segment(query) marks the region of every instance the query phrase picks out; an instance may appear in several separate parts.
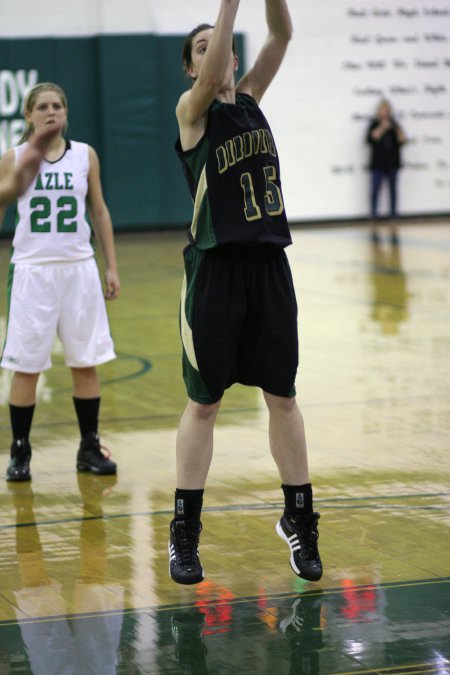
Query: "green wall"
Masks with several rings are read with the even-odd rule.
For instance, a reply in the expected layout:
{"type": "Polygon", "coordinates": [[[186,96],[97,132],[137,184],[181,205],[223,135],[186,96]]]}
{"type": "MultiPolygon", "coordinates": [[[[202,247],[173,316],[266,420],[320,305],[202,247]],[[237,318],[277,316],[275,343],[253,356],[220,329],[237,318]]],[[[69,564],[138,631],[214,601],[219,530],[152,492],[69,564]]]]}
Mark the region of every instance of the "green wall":
{"type": "MultiPolygon", "coordinates": [[[[192,206],[180,165],[173,148],[178,133],[174,109],[179,96],[190,85],[181,68],[182,36],[139,35],[102,36],[70,38],[0,39],[0,136],[4,145],[22,116],[24,84],[32,84],[36,81],[54,81],[65,89],[69,104],[69,137],[88,142],[97,150],[101,162],[103,188],[116,230],[182,227],[190,220],[192,206]]],[[[9,233],[13,227],[10,213],[4,225],[4,232],[9,233]]],[[[243,53],[243,37],[238,35],[239,52],[243,53]]]]}

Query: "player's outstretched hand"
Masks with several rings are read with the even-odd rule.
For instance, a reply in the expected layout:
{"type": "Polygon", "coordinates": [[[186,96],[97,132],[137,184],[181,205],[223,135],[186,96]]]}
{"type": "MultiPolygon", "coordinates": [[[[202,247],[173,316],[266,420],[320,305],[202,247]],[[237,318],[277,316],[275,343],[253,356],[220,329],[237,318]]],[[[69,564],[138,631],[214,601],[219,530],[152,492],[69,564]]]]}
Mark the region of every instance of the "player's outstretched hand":
{"type": "Polygon", "coordinates": [[[40,153],[42,158],[45,156],[51,142],[63,129],[63,124],[54,122],[45,125],[44,127],[32,134],[29,140],[29,147],[35,148],[40,153]]]}
{"type": "Polygon", "coordinates": [[[15,181],[17,194],[14,197],[20,197],[28,187],[38,171],[41,163],[52,141],[62,130],[62,124],[53,123],[45,126],[32,134],[28,142],[28,145],[22,154],[15,168],[15,181]]]}
{"type": "Polygon", "coordinates": [[[33,134],[30,138],[26,147],[21,155],[20,159],[15,166],[11,149],[5,155],[2,161],[11,168],[6,170],[0,181],[0,207],[2,208],[12,202],[23,194],[29,186],[36,175],[48,149],[52,141],[62,130],[62,125],[54,123],[46,126],[33,134]]]}

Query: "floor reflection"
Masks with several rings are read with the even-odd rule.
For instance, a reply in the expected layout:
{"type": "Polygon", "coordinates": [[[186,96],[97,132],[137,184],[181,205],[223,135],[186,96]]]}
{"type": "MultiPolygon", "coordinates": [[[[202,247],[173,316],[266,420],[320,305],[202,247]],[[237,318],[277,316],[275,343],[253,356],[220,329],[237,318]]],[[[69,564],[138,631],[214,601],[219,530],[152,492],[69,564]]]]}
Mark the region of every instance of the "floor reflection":
{"type": "MultiPolygon", "coordinates": [[[[196,599],[190,606],[163,607],[137,612],[116,610],[94,615],[84,614],[38,620],[24,621],[1,626],[3,673],[29,673],[33,675],[61,675],[66,673],[110,675],[114,674],[191,673],[196,675],[229,673],[244,674],[265,673],[297,675],[326,675],[339,672],[448,673],[450,666],[450,623],[447,616],[449,579],[385,585],[352,586],[350,580],[342,580],[341,588],[328,591],[311,590],[295,596],[235,598],[223,588],[205,585],[195,593],[196,599]]],[[[80,600],[90,592],[99,593],[99,584],[85,585],[80,600]]],[[[57,596],[57,590],[47,583],[47,597],[57,596]]],[[[39,578],[38,595],[43,579],[39,578]]]]}
{"type": "Polygon", "coordinates": [[[399,324],[407,320],[409,316],[408,303],[409,295],[407,285],[407,276],[402,266],[402,253],[400,244],[385,247],[378,242],[371,242],[371,264],[370,279],[373,293],[371,318],[379,323],[384,336],[394,335],[398,332],[399,324]]]}
{"type": "MultiPolygon", "coordinates": [[[[171,616],[171,626],[176,658],[182,673],[205,673],[232,672],[241,673],[284,672],[314,675],[319,673],[319,651],[323,643],[320,623],[321,597],[316,595],[312,597],[304,596],[289,600],[287,616],[268,627],[258,608],[261,598],[249,606],[236,606],[232,608],[227,628],[222,627],[218,630],[212,631],[208,626],[208,616],[201,607],[174,612],[171,616]]],[[[272,608],[276,617],[279,608],[275,604],[272,608]]],[[[220,604],[216,607],[220,614],[220,604]]]]}
{"type": "MultiPolygon", "coordinates": [[[[17,661],[17,650],[23,657],[21,669],[0,672],[28,672],[34,675],[62,675],[68,673],[115,673],[122,626],[124,589],[116,582],[110,583],[108,579],[108,548],[102,511],[102,499],[112,490],[117,479],[113,475],[106,480],[89,474],[77,474],[83,509],[80,521],[78,578],[74,580],[72,597],[68,600],[63,590],[63,585],[47,572],[46,557],[33,509],[33,492],[31,484],[13,484],[8,488],[16,513],[16,554],[21,587],[14,592],[14,605],[18,619],[28,616],[37,618],[19,620],[19,633],[10,661],[17,661]],[[39,617],[53,617],[49,621],[39,617]],[[89,613],[95,613],[95,617],[89,618],[89,613]],[[22,670],[26,662],[28,670],[22,670]]],[[[2,628],[0,632],[2,643],[9,631],[2,628]]]]}
{"type": "MultiPolygon", "coordinates": [[[[367,226],[294,229],[288,253],[298,294],[301,350],[298,391],[306,422],[316,505],[321,514],[321,551],[326,569],[319,585],[300,581],[291,571],[286,553],[273,528],[282,507],[279,483],[267,443],[268,416],[261,393],[238,385],[227,392],[215,433],[216,446],[205,501],[201,551],[208,579],[195,588],[181,588],[170,580],[167,568],[167,535],[173,504],[176,428],[186,401],[180,369],[178,314],[181,254],[185,233],[137,235],[118,238],[124,296],[109,312],[120,358],[102,366],[102,438],[119,464],[118,480],[76,474],[74,461],[79,440],[67,370],[59,353],[43,380],[33,427],[33,485],[8,485],[4,479],[10,444],[7,373],[0,376],[0,456],[3,475],[0,488],[0,675],[137,675],[187,673],[219,675],[450,674],[449,485],[448,481],[449,395],[450,230],[447,223],[402,223],[401,243],[393,248],[386,238],[369,250],[367,226]]],[[[6,293],[0,300],[0,337],[6,325],[6,293]]],[[[6,275],[7,246],[0,257],[6,275]]]]}

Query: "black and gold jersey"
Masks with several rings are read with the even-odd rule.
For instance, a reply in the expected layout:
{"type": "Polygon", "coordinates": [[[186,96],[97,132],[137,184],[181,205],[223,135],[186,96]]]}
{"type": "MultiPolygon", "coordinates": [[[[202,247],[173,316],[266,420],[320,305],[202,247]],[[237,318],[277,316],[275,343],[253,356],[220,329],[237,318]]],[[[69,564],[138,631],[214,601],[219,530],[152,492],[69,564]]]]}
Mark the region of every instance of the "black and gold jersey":
{"type": "Polygon", "coordinates": [[[197,248],[204,250],[229,244],[256,245],[268,245],[282,248],[292,243],[285,212],[280,177],[278,154],[268,122],[254,99],[247,94],[237,94],[235,105],[214,100],[208,111],[205,134],[195,148],[183,152],[179,137],[175,146],[182,163],[194,205],[191,227],[191,237],[197,248]]]}

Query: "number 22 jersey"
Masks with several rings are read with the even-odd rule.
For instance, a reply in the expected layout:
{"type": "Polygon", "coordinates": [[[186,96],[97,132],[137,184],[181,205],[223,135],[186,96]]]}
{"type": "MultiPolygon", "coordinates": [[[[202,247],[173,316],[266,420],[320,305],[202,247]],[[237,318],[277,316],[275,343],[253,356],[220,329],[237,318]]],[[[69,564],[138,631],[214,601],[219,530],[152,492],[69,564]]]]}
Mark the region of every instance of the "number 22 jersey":
{"type": "MultiPolygon", "coordinates": [[[[66,149],[62,157],[54,162],[43,161],[38,174],[30,186],[17,201],[16,227],[13,242],[12,263],[23,263],[36,264],[82,260],[93,256],[93,249],[90,242],[91,236],[91,228],[87,219],[86,200],[88,189],[89,158],[87,144],[74,141],[66,141],[66,149]]],[[[27,143],[14,148],[17,163],[27,143]]]]}
{"type": "Polygon", "coordinates": [[[205,134],[194,148],[184,152],[178,137],[175,148],[182,163],[194,205],[191,227],[191,238],[197,248],[204,250],[228,244],[256,245],[269,245],[282,248],[292,243],[283,202],[278,155],[269,125],[256,101],[248,94],[237,94],[235,105],[214,100],[208,111],[205,134]]]}

